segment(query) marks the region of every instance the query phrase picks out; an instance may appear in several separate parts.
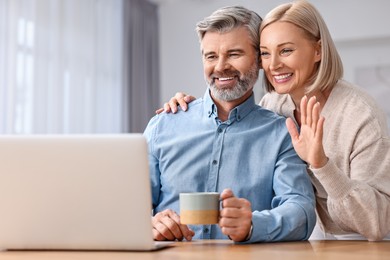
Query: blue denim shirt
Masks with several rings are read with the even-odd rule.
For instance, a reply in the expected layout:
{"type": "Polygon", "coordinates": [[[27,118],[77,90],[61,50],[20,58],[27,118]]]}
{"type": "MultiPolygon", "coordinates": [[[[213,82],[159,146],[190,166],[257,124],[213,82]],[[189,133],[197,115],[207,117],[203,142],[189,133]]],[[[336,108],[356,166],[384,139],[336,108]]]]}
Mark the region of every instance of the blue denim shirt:
{"type": "MultiPolygon", "coordinates": [[[[179,109],[178,114],[168,114],[164,113],[154,116],[150,121],[144,133],[148,140],[153,207],[154,214],[169,208],[179,213],[179,192],[221,192],[226,188],[231,188],[235,196],[249,200],[252,207],[253,234],[247,242],[302,240],[309,238],[315,224],[315,200],[312,186],[306,170],[306,165],[297,155],[292,147],[291,140],[285,125],[285,118],[278,115],[255,104],[253,95],[243,103],[232,110],[227,121],[222,122],[218,119],[216,107],[207,89],[204,98],[191,102],[186,113],[179,109]]],[[[190,227],[195,231],[194,239],[228,239],[222,232],[218,225],[195,225],[190,227]]]]}

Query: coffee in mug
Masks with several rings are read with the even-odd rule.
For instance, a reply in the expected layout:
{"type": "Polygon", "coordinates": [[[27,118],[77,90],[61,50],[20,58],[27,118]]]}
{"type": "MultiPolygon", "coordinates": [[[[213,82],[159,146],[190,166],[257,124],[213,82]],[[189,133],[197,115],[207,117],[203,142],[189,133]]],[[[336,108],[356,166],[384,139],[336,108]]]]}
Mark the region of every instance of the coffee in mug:
{"type": "Polygon", "coordinates": [[[219,219],[219,193],[215,192],[197,192],[195,193],[180,193],[180,220],[181,224],[214,224],[218,223],[219,219]]]}

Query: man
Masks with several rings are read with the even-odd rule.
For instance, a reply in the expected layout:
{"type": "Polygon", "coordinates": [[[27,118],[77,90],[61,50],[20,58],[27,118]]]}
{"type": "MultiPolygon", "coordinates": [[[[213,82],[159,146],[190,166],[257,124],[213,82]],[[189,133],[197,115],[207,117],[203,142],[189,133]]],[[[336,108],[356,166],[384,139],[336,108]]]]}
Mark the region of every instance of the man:
{"type": "Polygon", "coordinates": [[[153,205],[153,232],[155,240],[230,239],[236,242],[249,243],[267,241],[303,240],[309,238],[315,223],[315,202],[312,187],[306,171],[306,166],[295,153],[285,125],[285,119],[256,105],[253,93],[253,86],[257,80],[260,67],[259,52],[259,35],[258,31],[261,19],[257,14],[242,7],[234,6],[220,9],[197,24],[197,31],[199,36],[205,76],[208,86],[204,98],[190,103],[187,112],[179,111],[176,115],[163,113],[152,118],[145,131],[149,146],[153,205]],[[189,227],[180,223],[179,208],[179,192],[201,192],[199,191],[221,192],[222,208],[218,225],[198,225],[189,227]]]}

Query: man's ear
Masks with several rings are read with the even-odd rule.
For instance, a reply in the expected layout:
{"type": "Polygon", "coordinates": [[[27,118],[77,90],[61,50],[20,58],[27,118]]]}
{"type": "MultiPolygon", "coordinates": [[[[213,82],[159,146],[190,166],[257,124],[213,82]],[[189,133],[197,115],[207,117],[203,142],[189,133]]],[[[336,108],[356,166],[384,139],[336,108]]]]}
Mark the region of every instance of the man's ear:
{"type": "Polygon", "coordinates": [[[315,44],[315,61],[317,62],[321,61],[322,57],[322,45],[321,40],[318,40],[315,44]]]}

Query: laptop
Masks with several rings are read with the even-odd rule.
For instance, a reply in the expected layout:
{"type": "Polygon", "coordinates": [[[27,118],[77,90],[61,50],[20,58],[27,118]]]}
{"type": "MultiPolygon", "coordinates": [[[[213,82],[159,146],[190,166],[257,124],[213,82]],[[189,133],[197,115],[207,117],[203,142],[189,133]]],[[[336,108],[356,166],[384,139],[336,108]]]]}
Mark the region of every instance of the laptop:
{"type": "Polygon", "coordinates": [[[0,249],[25,250],[124,250],[146,251],[158,249],[170,244],[153,241],[151,218],[152,207],[147,148],[146,139],[140,134],[117,134],[115,135],[34,135],[20,136],[16,135],[0,136],[0,249]]]}

